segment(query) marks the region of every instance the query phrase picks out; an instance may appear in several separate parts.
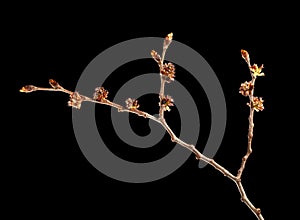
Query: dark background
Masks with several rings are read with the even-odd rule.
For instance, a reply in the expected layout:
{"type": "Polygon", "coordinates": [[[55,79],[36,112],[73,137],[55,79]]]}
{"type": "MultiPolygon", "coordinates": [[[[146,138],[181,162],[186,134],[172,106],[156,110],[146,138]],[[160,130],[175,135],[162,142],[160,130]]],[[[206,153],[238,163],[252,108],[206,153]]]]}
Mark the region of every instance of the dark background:
{"type": "MultiPolygon", "coordinates": [[[[217,75],[223,88],[227,104],[227,126],[222,144],[214,159],[234,174],[240,166],[241,158],[245,154],[247,142],[248,114],[247,99],[238,93],[240,83],[250,79],[248,69],[240,54],[240,49],[245,49],[250,53],[252,62],[265,65],[265,76],[257,79],[255,94],[264,98],[265,111],[255,114],[253,153],[247,163],[243,178],[244,188],[254,205],[261,208],[265,219],[275,219],[279,214],[286,213],[284,206],[292,195],[286,185],[286,180],[290,179],[290,168],[295,162],[289,158],[294,152],[292,139],[294,130],[290,125],[295,107],[290,96],[298,85],[289,69],[293,57],[290,52],[294,47],[294,28],[286,24],[293,21],[293,17],[286,17],[287,21],[277,19],[277,13],[259,18],[250,15],[256,14],[253,8],[243,14],[240,10],[229,18],[228,13],[220,14],[216,13],[200,17],[195,13],[189,18],[182,20],[175,16],[160,16],[150,13],[146,16],[150,22],[140,21],[140,15],[127,20],[126,13],[121,15],[114,11],[104,16],[104,8],[85,16],[78,11],[66,15],[67,9],[47,12],[41,10],[34,13],[26,13],[8,25],[9,40],[12,40],[9,57],[10,72],[14,78],[14,117],[12,157],[7,166],[9,170],[9,205],[20,210],[9,214],[36,217],[47,215],[53,216],[94,215],[99,218],[120,216],[124,218],[157,218],[162,217],[173,218],[182,215],[206,219],[219,219],[220,214],[223,219],[255,219],[254,215],[240,200],[240,196],[233,182],[226,178],[209,166],[199,170],[198,163],[192,155],[188,161],[171,175],[157,181],[141,184],[120,182],[104,175],[94,168],[84,157],[76,141],[72,127],[71,108],[67,106],[68,98],[67,94],[40,92],[26,94],[17,92],[24,85],[48,86],[48,79],[53,78],[62,84],[65,88],[73,90],[83,70],[93,58],[106,49],[120,42],[139,37],[163,37],[170,32],[174,32],[174,39],[192,47],[205,58],[217,75]]],[[[119,140],[107,129],[100,129],[104,138],[110,140],[112,152],[133,161],[147,161],[164,156],[173,146],[167,137],[149,154],[135,151],[129,146],[124,145],[123,150],[116,148],[119,140]]],[[[145,73],[157,70],[155,62],[149,59],[128,64],[118,70],[121,74],[104,84],[113,94],[127,78],[126,73],[135,74],[145,73]]],[[[205,124],[197,148],[202,149],[209,132],[209,118],[204,117],[208,107],[204,100],[200,118],[205,124]]],[[[148,132],[147,124],[139,118],[131,117],[134,129],[144,135],[148,132]]],[[[178,133],[180,129],[174,122],[179,119],[175,109],[166,115],[170,125],[178,133]]],[[[186,72],[178,67],[175,79],[186,84],[191,83],[186,72]]],[[[96,118],[110,109],[105,106],[96,106],[96,118]]],[[[144,109],[152,112],[158,107],[150,105],[143,99],[144,109]]],[[[189,92],[199,94],[199,87],[189,86],[189,92]]],[[[200,97],[206,97],[200,91],[200,97]]]]}

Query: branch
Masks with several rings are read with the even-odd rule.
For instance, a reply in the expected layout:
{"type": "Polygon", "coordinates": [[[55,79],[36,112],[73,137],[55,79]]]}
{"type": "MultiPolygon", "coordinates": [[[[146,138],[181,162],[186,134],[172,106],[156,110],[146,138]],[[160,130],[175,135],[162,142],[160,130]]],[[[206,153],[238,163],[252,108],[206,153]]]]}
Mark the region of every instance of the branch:
{"type": "Polygon", "coordinates": [[[251,66],[248,51],[242,50],[242,56],[248,65],[251,74],[252,80],[249,82],[242,83],[239,92],[243,95],[249,97],[250,102],[246,104],[250,107],[248,134],[248,138],[247,151],[245,155],[242,159],[241,165],[236,176],[211,158],[209,158],[198,151],[194,145],[185,142],[177,137],[167,123],[164,117],[164,111],[170,111],[174,101],[171,96],[165,94],[164,90],[165,88],[165,83],[169,83],[174,80],[175,74],[175,66],[171,63],[164,63],[165,54],[172,41],[173,34],[171,32],[164,40],[162,56],[152,49],[151,54],[153,58],[159,65],[161,82],[159,96],[159,117],[156,117],[144,111],[139,110],[138,100],[130,98],[125,101],[126,107],[113,102],[108,99],[109,92],[102,87],[96,87],[93,98],[80,94],[76,91],[72,92],[64,88],[58,83],[52,79],[49,80],[50,88],[39,87],[31,85],[28,85],[21,88],[19,91],[27,93],[35,91],[49,91],[62,92],[68,94],[70,98],[68,105],[78,109],[80,109],[82,102],[94,102],[92,103],[107,105],[118,110],[118,112],[128,112],[154,121],[160,124],[169,134],[172,142],[174,142],[191,151],[195,156],[197,160],[201,160],[209,164],[226,177],[235,183],[240,194],[241,199],[259,220],[263,220],[264,219],[259,208],[255,207],[248,198],[242,184],[241,179],[247,160],[252,152],[252,143],[254,123],[253,124],[254,111],[260,111],[264,110],[262,98],[254,97],[254,89],[255,81],[257,76],[263,76],[262,70],[263,66],[259,67],[255,64],[251,66]]]}

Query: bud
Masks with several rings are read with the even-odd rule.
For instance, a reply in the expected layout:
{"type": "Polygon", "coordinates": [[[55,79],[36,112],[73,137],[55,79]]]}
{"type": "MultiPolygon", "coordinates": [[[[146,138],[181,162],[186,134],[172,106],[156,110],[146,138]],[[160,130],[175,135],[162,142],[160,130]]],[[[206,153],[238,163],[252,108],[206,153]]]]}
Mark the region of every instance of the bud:
{"type": "Polygon", "coordinates": [[[54,79],[49,79],[49,84],[55,89],[61,89],[62,88],[57,81],[53,80],[54,79]]]}
{"type": "Polygon", "coordinates": [[[250,57],[248,52],[247,51],[242,49],[241,52],[242,57],[246,62],[250,67],[250,57]]]}
{"type": "Polygon", "coordinates": [[[27,93],[35,91],[39,88],[38,87],[31,85],[28,85],[24,86],[18,91],[27,93]]]}
{"type": "Polygon", "coordinates": [[[152,50],[151,53],[152,58],[160,65],[161,61],[161,58],[159,54],[154,50],[152,50]]]}
{"type": "Polygon", "coordinates": [[[163,48],[166,49],[168,48],[172,41],[173,37],[173,33],[170,33],[165,37],[164,41],[163,48]]]}

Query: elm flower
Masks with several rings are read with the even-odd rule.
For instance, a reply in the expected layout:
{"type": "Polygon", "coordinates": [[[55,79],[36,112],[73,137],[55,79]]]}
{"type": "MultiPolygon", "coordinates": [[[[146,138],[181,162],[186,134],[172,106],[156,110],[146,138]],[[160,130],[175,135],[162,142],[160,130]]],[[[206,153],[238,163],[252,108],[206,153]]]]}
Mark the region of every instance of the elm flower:
{"type": "Polygon", "coordinates": [[[161,106],[164,111],[170,111],[170,109],[171,111],[170,106],[174,106],[174,101],[171,96],[167,95],[168,96],[164,96],[161,100],[159,104],[160,108],[161,106]]]}
{"type": "Polygon", "coordinates": [[[95,91],[93,97],[94,100],[101,102],[106,99],[107,99],[109,91],[108,93],[108,91],[103,88],[105,87],[98,87],[94,89],[96,90],[95,91]]]}
{"type": "Polygon", "coordinates": [[[239,89],[239,93],[240,93],[244,96],[249,96],[251,93],[254,87],[253,83],[251,82],[244,81],[246,82],[242,83],[239,89]]]}
{"type": "Polygon", "coordinates": [[[250,105],[250,103],[247,103],[248,106],[254,108],[254,110],[258,112],[259,111],[260,111],[264,110],[264,106],[263,104],[264,100],[260,97],[253,97],[253,99],[250,105]]]}
{"type": "Polygon", "coordinates": [[[70,94],[70,100],[68,102],[68,106],[74,107],[75,108],[80,109],[82,101],[83,101],[83,98],[81,96],[78,92],[74,92],[70,94]]]}
{"type": "Polygon", "coordinates": [[[124,102],[126,103],[126,107],[131,110],[133,110],[139,108],[138,100],[130,98],[129,98],[124,102]]]}
{"type": "Polygon", "coordinates": [[[171,81],[174,81],[175,73],[175,68],[174,64],[170,63],[166,63],[164,64],[163,64],[160,70],[160,73],[164,76],[169,77],[167,78],[171,81]]]}
{"type": "Polygon", "coordinates": [[[257,64],[255,64],[249,67],[251,72],[254,77],[260,76],[264,76],[265,75],[262,71],[263,67],[264,69],[263,63],[259,68],[257,64]]]}

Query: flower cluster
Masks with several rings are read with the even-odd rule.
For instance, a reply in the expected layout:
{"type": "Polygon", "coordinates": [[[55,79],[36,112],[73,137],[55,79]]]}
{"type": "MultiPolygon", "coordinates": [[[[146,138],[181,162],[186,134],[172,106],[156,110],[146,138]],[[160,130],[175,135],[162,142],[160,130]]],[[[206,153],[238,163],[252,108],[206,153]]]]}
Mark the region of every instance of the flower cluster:
{"type": "Polygon", "coordinates": [[[264,76],[264,72],[263,74],[262,70],[264,68],[263,63],[259,68],[257,64],[253,64],[255,65],[250,66],[250,70],[253,76],[255,77],[260,76],[264,76]]]}
{"type": "Polygon", "coordinates": [[[174,81],[175,75],[175,68],[174,64],[170,63],[164,63],[166,64],[161,63],[161,58],[159,54],[154,50],[152,50],[151,53],[152,58],[158,63],[160,70],[160,74],[165,77],[165,78],[169,80],[166,82],[174,81]]]}
{"type": "Polygon", "coordinates": [[[174,81],[175,73],[175,66],[171,63],[166,63],[162,65],[160,72],[162,75],[167,77],[170,81],[174,81]]]}
{"type": "Polygon", "coordinates": [[[161,100],[159,104],[160,108],[161,106],[164,111],[170,111],[170,109],[171,111],[170,106],[174,106],[174,101],[171,96],[167,95],[168,96],[164,96],[161,100]]]}
{"type": "Polygon", "coordinates": [[[248,106],[252,108],[254,108],[254,110],[258,112],[258,111],[262,111],[264,110],[264,106],[263,104],[264,100],[260,97],[253,97],[253,101],[252,99],[251,104],[249,103],[247,103],[248,106]]]}
{"type": "Polygon", "coordinates": [[[244,96],[249,96],[251,93],[254,87],[254,84],[251,82],[247,82],[247,81],[243,83],[242,83],[239,89],[239,93],[240,93],[244,96]]]}
{"type": "Polygon", "coordinates": [[[105,87],[98,87],[96,88],[95,89],[95,93],[94,91],[93,99],[97,101],[102,102],[107,99],[109,91],[108,93],[108,91],[103,88],[105,87]]]}
{"type": "Polygon", "coordinates": [[[134,110],[139,108],[138,100],[130,98],[129,98],[124,102],[126,103],[126,107],[131,110],[134,110]]]}
{"type": "Polygon", "coordinates": [[[70,100],[68,102],[68,106],[69,106],[79,109],[81,108],[81,104],[83,100],[82,96],[77,92],[72,92],[70,95],[70,100]]]}

